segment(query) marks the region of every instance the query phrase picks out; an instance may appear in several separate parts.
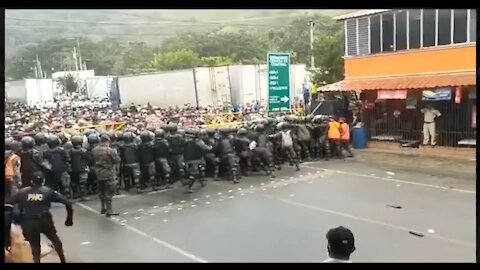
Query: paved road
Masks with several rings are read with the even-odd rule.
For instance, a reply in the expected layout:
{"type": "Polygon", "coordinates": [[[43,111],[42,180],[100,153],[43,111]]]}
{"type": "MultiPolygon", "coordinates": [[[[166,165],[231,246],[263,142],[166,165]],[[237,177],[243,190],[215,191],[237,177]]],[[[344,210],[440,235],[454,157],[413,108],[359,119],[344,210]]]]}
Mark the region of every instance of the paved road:
{"type": "Polygon", "coordinates": [[[355,236],[357,249],[351,259],[356,262],[475,262],[476,245],[475,179],[459,179],[392,169],[387,166],[370,165],[360,161],[360,157],[356,160],[320,162],[303,164],[301,172],[294,172],[293,168],[285,167],[274,180],[259,175],[246,178],[237,186],[227,182],[209,182],[207,186],[190,195],[183,194],[183,188],[140,195],[126,194],[114,198],[114,207],[122,213],[117,219],[110,220],[99,215],[99,202],[95,200],[75,206],[74,228],[63,227],[65,212],[60,206],[53,209],[59,233],[64,242],[67,258],[74,262],[319,262],[326,258],[326,233],[330,228],[341,225],[351,228],[355,236]],[[424,236],[412,236],[411,231],[424,236]],[[401,205],[401,209],[389,207],[401,205]]]}

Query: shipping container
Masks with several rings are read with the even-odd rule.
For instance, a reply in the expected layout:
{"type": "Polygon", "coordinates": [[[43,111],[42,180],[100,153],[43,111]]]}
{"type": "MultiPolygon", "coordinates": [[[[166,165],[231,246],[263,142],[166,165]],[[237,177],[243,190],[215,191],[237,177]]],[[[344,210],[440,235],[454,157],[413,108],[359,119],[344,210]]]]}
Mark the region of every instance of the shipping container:
{"type": "Polygon", "coordinates": [[[115,77],[107,76],[97,76],[95,77],[86,79],[86,87],[87,93],[86,93],[88,98],[107,98],[110,96],[110,92],[112,84],[112,82],[115,77]]]}
{"type": "Polygon", "coordinates": [[[178,105],[180,106],[188,103],[195,106],[197,103],[193,70],[189,69],[187,70],[181,70],[157,73],[123,76],[118,78],[118,84],[121,102],[123,107],[130,106],[131,103],[138,104],[145,104],[149,103],[153,106],[161,106],[178,105]]]}

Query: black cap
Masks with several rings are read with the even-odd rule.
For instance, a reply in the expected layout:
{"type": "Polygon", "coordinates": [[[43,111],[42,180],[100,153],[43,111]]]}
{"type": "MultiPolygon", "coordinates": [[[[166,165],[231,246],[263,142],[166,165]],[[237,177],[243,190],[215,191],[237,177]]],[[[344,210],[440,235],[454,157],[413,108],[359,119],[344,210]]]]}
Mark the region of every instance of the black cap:
{"type": "Polygon", "coordinates": [[[340,227],[333,228],[329,230],[326,236],[330,247],[330,251],[335,255],[344,256],[349,256],[355,249],[355,241],[353,233],[349,229],[342,226],[338,226],[340,227]]]}

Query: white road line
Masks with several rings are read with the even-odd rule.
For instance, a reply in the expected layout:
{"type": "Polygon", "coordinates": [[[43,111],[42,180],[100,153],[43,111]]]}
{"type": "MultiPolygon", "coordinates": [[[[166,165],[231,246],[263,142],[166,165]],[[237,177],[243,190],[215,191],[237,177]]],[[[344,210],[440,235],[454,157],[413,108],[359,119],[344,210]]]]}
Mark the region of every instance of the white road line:
{"type": "MultiPolygon", "coordinates": [[[[289,204],[314,210],[330,214],[344,217],[373,224],[377,225],[391,228],[403,231],[410,232],[410,231],[419,232],[418,230],[413,229],[401,226],[380,221],[362,217],[352,215],[345,213],[340,212],[311,205],[301,203],[268,195],[262,195],[265,197],[283,202],[289,204]]],[[[437,234],[434,235],[430,234],[427,236],[429,237],[444,241],[459,244],[465,246],[471,247],[475,247],[477,245],[474,243],[468,242],[456,239],[441,236],[437,234]]]]}
{"type": "MultiPolygon", "coordinates": [[[[114,220],[110,219],[107,219],[112,222],[122,226],[128,230],[129,230],[139,235],[149,239],[156,243],[160,244],[161,245],[190,259],[197,262],[205,263],[209,261],[207,261],[184,250],[164,241],[150,235],[134,227],[124,223],[118,222],[114,220]]],[[[79,206],[92,213],[102,216],[98,211],[88,206],[81,203],[75,203],[79,206]]]]}
{"type": "Polygon", "coordinates": [[[422,183],[415,182],[403,180],[391,178],[375,176],[376,175],[370,175],[357,173],[338,170],[334,170],[316,167],[308,166],[302,166],[304,167],[312,169],[321,169],[327,171],[325,172],[330,172],[349,175],[362,177],[374,179],[379,180],[394,182],[414,185],[426,187],[439,189],[453,191],[463,193],[472,194],[476,194],[476,191],[453,188],[435,185],[426,184],[422,183]]]}

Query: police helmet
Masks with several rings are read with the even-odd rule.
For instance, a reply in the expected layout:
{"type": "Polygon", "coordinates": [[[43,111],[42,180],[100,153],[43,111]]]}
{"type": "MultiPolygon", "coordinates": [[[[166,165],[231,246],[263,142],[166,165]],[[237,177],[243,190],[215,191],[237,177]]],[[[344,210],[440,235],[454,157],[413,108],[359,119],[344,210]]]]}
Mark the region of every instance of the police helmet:
{"type": "Polygon", "coordinates": [[[144,143],[147,142],[151,141],[152,138],[150,132],[148,131],[144,131],[140,134],[140,138],[144,143]]]}
{"type": "Polygon", "coordinates": [[[12,150],[13,145],[14,143],[14,139],[12,138],[6,138],[5,141],[5,150],[12,150]]]}
{"type": "Polygon", "coordinates": [[[165,135],[165,131],[162,129],[156,129],[155,132],[155,137],[159,138],[163,138],[165,135]]]}
{"type": "Polygon", "coordinates": [[[47,144],[49,148],[54,148],[60,145],[61,142],[59,137],[56,135],[51,135],[47,137],[47,144]]]}
{"type": "Polygon", "coordinates": [[[97,144],[100,142],[100,139],[97,134],[93,133],[89,135],[88,134],[87,140],[88,144],[92,145],[97,144]]]}
{"type": "Polygon", "coordinates": [[[95,130],[91,129],[87,129],[84,131],[84,135],[87,137],[91,136],[90,135],[95,133],[95,130]]]}
{"type": "Polygon", "coordinates": [[[74,146],[82,146],[83,142],[83,136],[79,135],[73,135],[71,139],[73,147],[74,146]]]}
{"type": "Polygon", "coordinates": [[[263,124],[258,124],[257,126],[256,124],[255,131],[259,131],[260,132],[264,131],[265,128],[263,124]]]}
{"type": "Polygon", "coordinates": [[[35,134],[34,138],[35,142],[35,144],[40,145],[44,144],[45,142],[46,144],[46,137],[45,133],[40,133],[42,132],[35,134]]]}
{"type": "Polygon", "coordinates": [[[172,132],[177,132],[178,130],[178,129],[177,125],[173,124],[169,124],[168,127],[169,127],[169,131],[172,132]]]}
{"type": "Polygon", "coordinates": [[[21,141],[22,149],[27,150],[32,149],[34,146],[35,142],[33,138],[29,136],[26,136],[21,139],[21,141]]]}
{"type": "Polygon", "coordinates": [[[102,133],[100,137],[100,142],[110,142],[111,140],[110,136],[106,133],[102,133]]]}
{"type": "Polygon", "coordinates": [[[134,139],[135,135],[131,132],[125,132],[123,135],[123,140],[126,142],[132,142],[134,139]]]}
{"type": "Polygon", "coordinates": [[[247,135],[248,133],[247,129],[245,128],[240,128],[237,132],[238,135],[243,136],[247,135]]]}
{"type": "Polygon", "coordinates": [[[72,142],[68,141],[65,143],[64,142],[63,148],[68,151],[69,150],[73,149],[73,147],[74,147],[72,142]]]}
{"type": "Polygon", "coordinates": [[[209,135],[214,135],[216,132],[216,130],[211,128],[207,128],[209,129],[206,129],[206,133],[209,135]]]}

